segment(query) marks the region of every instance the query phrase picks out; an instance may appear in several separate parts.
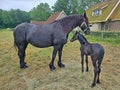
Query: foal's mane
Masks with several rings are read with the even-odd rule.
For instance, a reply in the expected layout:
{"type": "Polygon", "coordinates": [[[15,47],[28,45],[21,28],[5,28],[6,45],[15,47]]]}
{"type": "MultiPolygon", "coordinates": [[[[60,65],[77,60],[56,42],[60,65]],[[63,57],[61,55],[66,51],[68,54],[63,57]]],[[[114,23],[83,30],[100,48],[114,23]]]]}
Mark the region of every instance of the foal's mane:
{"type": "Polygon", "coordinates": [[[88,43],[87,39],[81,34],[79,33],[81,32],[77,32],[78,36],[79,38],[79,36],[83,38],[82,39],[86,42],[83,43],[88,43]]]}

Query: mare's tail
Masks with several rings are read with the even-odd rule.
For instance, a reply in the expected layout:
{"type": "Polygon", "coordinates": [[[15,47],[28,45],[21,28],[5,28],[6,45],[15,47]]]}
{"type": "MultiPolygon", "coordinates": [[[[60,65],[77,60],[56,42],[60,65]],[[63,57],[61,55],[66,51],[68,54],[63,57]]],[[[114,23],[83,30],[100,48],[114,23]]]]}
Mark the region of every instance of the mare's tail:
{"type": "Polygon", "coordinates": [[[14,42],[14,47],[17,52],[17,46],[15,42],[15,39],[14,42]]]}
{"type": "Polygon", "coordinates": [[[13,28],[13,32],[14,42],[14,47],[17,52],[17,45],[15,39],[14,30],[13,28]]]}

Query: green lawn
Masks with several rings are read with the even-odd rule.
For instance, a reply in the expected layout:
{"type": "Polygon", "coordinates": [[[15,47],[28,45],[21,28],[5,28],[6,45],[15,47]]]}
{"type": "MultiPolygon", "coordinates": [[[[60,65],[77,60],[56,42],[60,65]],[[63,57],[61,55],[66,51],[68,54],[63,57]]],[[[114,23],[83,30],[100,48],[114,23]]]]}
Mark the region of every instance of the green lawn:
{"type": "MultiPolygon", "coordinates": [[[[50,71],[49,66],[48,66],[51,59],[51,56],[53,48],[52,47],[46,48],[37,48],[31,45],[28,45],[26,52],[26,61],[29,67],[28,68],[24,70],[19,68],[19,59],[17,55],[17,53],[13,46],[13,38],[12,31],[10,30],[0,30],[0,90],[119,90],[120,86],[120,62],[119,64],[120,58],[120,39],[110,38],[102,38],[89,35],[86,36],[89,42],[96,43],[100,43],[105,49],[105,56],[102,65],[102,70],[100,78],[101,82],[102,83],[93,88],[90,87],[93,79],[93,67],[90,59],[89,62],[89,71],[87,74],[86,72],[82,73],[81,70],[80,51],[79,49],[80,45],[78,41],[71,43],[68,39],[68,43],[64,46],[62,59],[64,64],[67,65],[62,69],[58,68],[57,64],[58,56],[56,58],[55,62],[56,70],[54,71],[50,71]]],[[[71,38],[73,34],[70,34],[69,38],[71,38]]]]}

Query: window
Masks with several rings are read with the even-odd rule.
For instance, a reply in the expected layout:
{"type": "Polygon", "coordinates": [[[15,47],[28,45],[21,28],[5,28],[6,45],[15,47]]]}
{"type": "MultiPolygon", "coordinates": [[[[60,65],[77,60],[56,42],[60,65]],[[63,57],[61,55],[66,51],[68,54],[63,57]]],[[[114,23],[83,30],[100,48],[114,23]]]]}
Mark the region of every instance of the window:
{"type": "Polygon", "coordinates": [[[98,10],[93,10],[92,15],[93,16],[100,16],[102,14],[102,10],[100,10],[96,9],[98,10]]]}

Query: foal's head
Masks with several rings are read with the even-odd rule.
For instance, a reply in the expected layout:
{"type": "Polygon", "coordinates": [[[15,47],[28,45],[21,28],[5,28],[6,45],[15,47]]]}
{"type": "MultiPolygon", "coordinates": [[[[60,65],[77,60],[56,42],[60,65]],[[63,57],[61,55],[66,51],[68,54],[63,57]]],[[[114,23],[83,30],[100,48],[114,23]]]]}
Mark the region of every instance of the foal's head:
{"type": "Polygon", "coordinates": [[[79,40],[81,44],[86,44],[84,43],[88,42],[86,38],[82,35],[81,36],[80,32],[76,31],[74,35],[73,36],[70,41],[72,42],[76,40],[79,40]]]}
{"type": "Polygon", "coordinates": [[[87,17],[85,12],[82,16],[82,21],[80,23],[79,27],[83,30],[86,35],[90,34],[89,22],[87,17]]]}
{"type": "Polygon", "coordinates": [[[70,41],[72,42],[78,39],[78,33],[77,30],[73,36],[70,41]]]}

